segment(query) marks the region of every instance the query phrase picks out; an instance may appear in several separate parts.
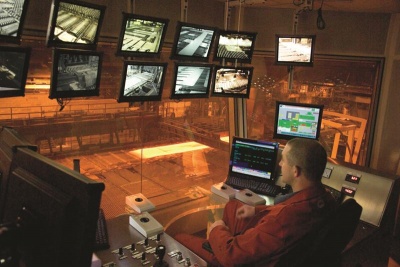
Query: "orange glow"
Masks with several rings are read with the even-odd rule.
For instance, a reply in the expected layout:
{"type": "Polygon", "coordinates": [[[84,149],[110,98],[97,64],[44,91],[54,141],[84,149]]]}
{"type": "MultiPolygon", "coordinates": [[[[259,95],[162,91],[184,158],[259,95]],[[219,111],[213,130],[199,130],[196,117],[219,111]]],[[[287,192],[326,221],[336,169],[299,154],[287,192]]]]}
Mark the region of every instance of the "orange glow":
{"type": "Polygon", "coordinates": [[[161,146],[141,149],[130,151],[130,153],[138,157],[141,157],[145,159],[161,156],[169,155],[200,150],[202,150],[210,147],[196,142],[184,142],[186,143],[182,143],[171,145],[161,146]]]}
{"type": "Polygon", "coordinates": [[[229,136],[222,136],[224,137],[220,137],[220,140],[224,142],[229,143],[229,136]]]}

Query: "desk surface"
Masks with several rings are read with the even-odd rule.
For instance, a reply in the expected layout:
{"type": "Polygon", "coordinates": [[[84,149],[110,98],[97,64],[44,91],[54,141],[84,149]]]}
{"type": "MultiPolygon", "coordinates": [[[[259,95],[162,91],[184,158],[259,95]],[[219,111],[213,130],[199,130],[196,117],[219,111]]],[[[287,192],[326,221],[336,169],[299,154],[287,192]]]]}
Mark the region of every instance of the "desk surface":
{"type": "Polygon", "coordinates": [[[161,244],[166,247],[166,252],[164,259],[168,264],[170,266],[185,266],[186,259],[190,259],[191,266],[207,266],[206,262],[178,242],[166,233],[161,234],[160,241],[157,241],[157,236],[152,236],[148,238],[148,245],[145,245],[146,238],[142,235],[129,224],[129,214],[124,214],[107,221],[107,228],[109,237],[110,249],[94,252],[102,260],[102,266],[109,267],[148,266],[152,266],[158,261],[155,255],[155,250],[157,246],[161,244]],[[131,246],[133,243],[135,247],[135,251],[131,251],[131,246]],[[146,259],[142,261],[142,255],[144,251],[146,259]],[[181,252],[182,260],[178,260],[179,253],[181,252]]]}

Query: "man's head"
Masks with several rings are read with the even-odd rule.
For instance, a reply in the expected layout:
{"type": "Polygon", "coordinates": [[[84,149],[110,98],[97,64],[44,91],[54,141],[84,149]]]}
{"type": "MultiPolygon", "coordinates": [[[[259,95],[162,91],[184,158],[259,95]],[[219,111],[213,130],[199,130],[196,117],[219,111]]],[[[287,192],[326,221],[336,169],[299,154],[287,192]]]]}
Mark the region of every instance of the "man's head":
{"type": "Polygon", "coordinates": [[[288,141],[282,153],[282,159],[280,163],[282,171],[282,182],[292,185],[294,181],[294,178],[299,176],[303,177],[312,183],[320,181],[327,162],[327,153],[321,144],[317,141],[308,139],[296,138],[288,141]]]}

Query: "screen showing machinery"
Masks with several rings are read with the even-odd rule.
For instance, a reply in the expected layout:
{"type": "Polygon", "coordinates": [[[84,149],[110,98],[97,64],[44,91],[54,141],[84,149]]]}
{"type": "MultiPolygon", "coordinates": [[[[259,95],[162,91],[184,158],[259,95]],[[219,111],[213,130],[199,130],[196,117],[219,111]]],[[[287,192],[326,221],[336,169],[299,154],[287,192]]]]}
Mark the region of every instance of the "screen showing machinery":
{"type": "Polygon", "coordinates": [[[250,90],[251,86],[251,82],[253,71],[253,67],[232,67],[216,66],[214,70],[214,81],[213,85],[212,96],[230,97],[243,98],[249,98],[250,90]]]}
{"type": "Polygon", "coordinates": [[[275,62],[277,65],[304,66],[313,66],[314,52],[316,35],[278,35],[278,33],[275,37],[275,62]]]}
{"type": "Polygon", "coordinates": [[[214,55],[214,60],[220,60],[224,59],[229,61],[236,60],[242,63],[251,63],[253,53],[256,39],[257,33],[249,32],[225,31],[220,31],[217,38],[216,45],[216,52],[214,55]]]}
{"type": "Polygon", "coordinates": [[[23,28],[23,24],[27,10],[28,0],[10,0],[6,1],[0,1],[0,16],[1,20],[0,27],[0,40],[13,43],[20,43],[21,36],[23,28]]]}

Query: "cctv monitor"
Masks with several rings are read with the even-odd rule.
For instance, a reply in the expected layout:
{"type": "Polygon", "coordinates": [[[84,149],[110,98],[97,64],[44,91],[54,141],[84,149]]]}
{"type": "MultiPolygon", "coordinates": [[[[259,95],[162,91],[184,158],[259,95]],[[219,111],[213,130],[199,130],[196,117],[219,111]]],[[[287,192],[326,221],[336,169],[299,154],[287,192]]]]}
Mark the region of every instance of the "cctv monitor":
{"type": "Polygon", "coordinates": [[[125,61],[122,73],[120,88],[118,98],[118,102],[133,102],[156,101],[160,101],[162,97],[162,93],[167,69],[167,63],[125,61]]]}
{"type": "Polygon", "coordinates": [[[10,0],[6,1],[0,1],[0,16],[1,20],[0,27],[0,38],[2,41],[19,44],[21,41],[21,36],[23,29],[24,22],[28,6],[28,0],[10,0]]]}
{"type": "Polygon", "coordinates": [[[217,30],[216,28],[200,25],[183,22],[178,22],[177,24],[173,47],[172,45],[171,59],[183,60],[200,61],[208,61],[209,57],[211,53],[213,44],[217,30]]]}
{"type": "Polygon", "coordinates": [[[106,7],[101,5],[93,4],[75,0],[53,0],[47,34],[47,45],[52,47],[78,49],[95,50],[97,45],[104,16],[106,7]]]}
{"type": "Polygon", "coordinates": [[[139,57],[148,56],[159,56],[161,52],[169,21],[168,19],[158,18],[127,13],[123,13],[122,24],[117,46],[117,56],[134,56],[139,57]]]}
{"type": "Polygon", "coordinates": [[[198,98],[208,98],[210,89],[211,80],[213,65],[211,64],[185,63],[175,63],[175,71],[172,88],[171,99],[198,98]]]}
{"type": "Polygon", "coordinates": [[[275,62],[277,65],[298,66],[306,66],[310,67],[313,66],[315,45],[316,35],[290,35],[277,34],[275,37],[275,62]]]}
{"type": "Polygon", "coordinates": [[[323,110],[323,105],[315,104],[297,103],[278,101],[276,101],[274,132],[273,138],[288,140],[297,137],[317,140],[320,135],[323,110]]]}
{"type": "Polygon", "coordinates": [[[214,70],[213,82],[213,86],[211,92],[211,96],[229,97],[240,98],[249,98],[250,93],[251,83],[253,72],[253,67],[234,67],[220,66],[216,66],[214,70]]]}

